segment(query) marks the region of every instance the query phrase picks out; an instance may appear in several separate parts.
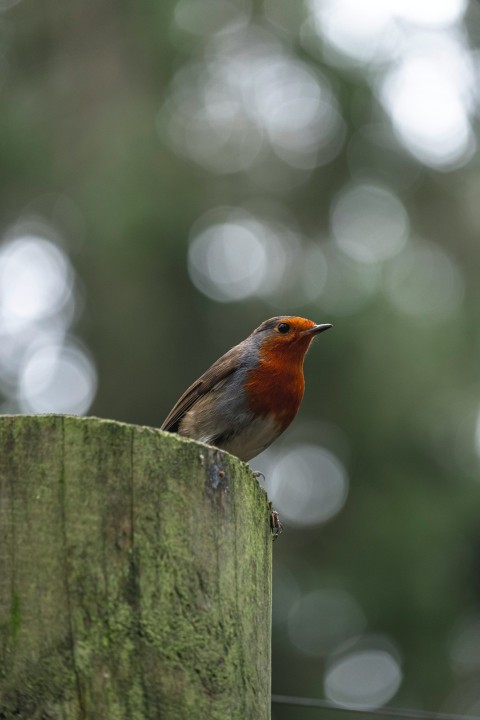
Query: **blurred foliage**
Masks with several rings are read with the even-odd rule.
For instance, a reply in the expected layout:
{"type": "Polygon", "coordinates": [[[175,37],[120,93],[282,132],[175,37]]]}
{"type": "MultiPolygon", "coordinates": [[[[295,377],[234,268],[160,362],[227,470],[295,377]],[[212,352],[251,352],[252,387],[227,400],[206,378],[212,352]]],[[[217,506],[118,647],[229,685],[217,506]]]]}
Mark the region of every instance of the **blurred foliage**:
{"type": "MultiPolygon", "coordinates": [[[[75,268],[74,305],[67,330],[96,371],[99,387],[89,413],[157,427],[184,388],[223,352],[272,314],[298,314],[335,326],[312,347],[306,362],[307,395],[295,424],[272,451],[254,465],[271,476],[279,455],[304,442],[327,449],[347,473],[349,491],[342,509],[325,524],[286,523],[285,533],[274,548],[273,690],[278,693],[341,698],[328,682],[329,671],[354,648],[380,650],[396,662],[391,692],[372,689],[371,704],[390,701],[398,684],[394,704],[471,713],[480,709],[480,643],[471,648],[468,627],[479,637],[480,593],[480,400],[479,395],[480,321],[480,171],[477,150],[479,5],[443,1],[444,18],[403,17],[395,4],[358,4],[358,18],[351,13],[350,41],[335,39],[335,15],[348,8],[346,1],[300,4],[277,0],[255,3],[217,0],[208,2],[66,3],[0,0],[0,214],[5,245],[20,222],[41,222],[75,268]],[[343,592],[345,623],[331,636],[306,649],[298,616],[303,598],[320,591],[343,592]],[[438,113],[426,90],[445,91],[448,77],[412,94],[403,74],[415,40],[415,58],[431,59],[438,44],[457,73],[438,113]],[[361,35],[362,12],[382,16],[377,35],[361,35]],[[229,257],[232,226],[236,234],[235,254],[229,257]],[[452,108],[457,110],[448,128],[441,124],[452,108]],[[252,247],[254,268],[241,249],[252,247]],[[194,242],[204,266],[195,267],[194,242]]],[[[29,382],[9,377],[1,387],[7,410],[25,410],[16,390],[29,382]]],[[[307,711],[275,707],[276,720],[307,716],[307,711]]],[[[318,627],[332,623],[319,595],[318,627]]]]}

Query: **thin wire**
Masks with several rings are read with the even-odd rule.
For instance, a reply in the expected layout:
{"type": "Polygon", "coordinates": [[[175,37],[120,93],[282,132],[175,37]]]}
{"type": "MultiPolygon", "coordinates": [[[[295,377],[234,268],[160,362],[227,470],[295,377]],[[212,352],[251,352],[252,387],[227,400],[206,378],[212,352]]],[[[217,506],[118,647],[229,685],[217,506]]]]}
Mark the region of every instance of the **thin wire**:
{"type": "Polygon", "coordinates": [[[343,707],[335,704],[329,701],[316,698],[298,697],[275,694],[272,697],[272,704],[279,704],[300,707],[308,707],[312,708],[333,710],[346,713],[352,713],[367,714],[371,716],[399,718],[404,718],[414,720],[480,720],[480,716],[464,715],[452,713],[433,712],[406,708],[385,707],[374,709],[366,709],[358,707],[343,707]]]}

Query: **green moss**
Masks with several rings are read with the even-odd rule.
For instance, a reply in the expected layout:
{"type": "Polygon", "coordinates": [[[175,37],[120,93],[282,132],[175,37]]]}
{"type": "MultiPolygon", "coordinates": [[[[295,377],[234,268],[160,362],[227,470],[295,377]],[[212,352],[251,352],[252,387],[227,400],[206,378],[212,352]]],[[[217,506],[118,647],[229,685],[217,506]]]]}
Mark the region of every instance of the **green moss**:
{"type": "MultiPolygon", "coordinates": [[[[0,418],[0,441],[7,452],[4,516],[13,518],[13,530],[0,557],[2,578],[14,578],[18,598],[11,602],[11,623],[17,638],[15,655],[7,642],[5,654],[7,672],[0,689],[10,688],[11,706],[26,708],[32,717],[48,712],[50,718],[96,718],[154,720],[161,716],[174,720],[192,716],[199,720],[269,718],[270,687],[271,541],[267,498],[248,468],[235,458],[207,446],[156,430],[91,418],[39,416],[0,418]]],[[[0,607],[4,606],[1,594],[9,582],[0,585],[0,607]]]]}
{"type": "Polygon", "coordinates": [[[21,604],[19,592],[13,591],[11,601],[10,620],[10,624],[11,632],[13,640],[16,640],[20,629],[21,623],[21,604]]]}

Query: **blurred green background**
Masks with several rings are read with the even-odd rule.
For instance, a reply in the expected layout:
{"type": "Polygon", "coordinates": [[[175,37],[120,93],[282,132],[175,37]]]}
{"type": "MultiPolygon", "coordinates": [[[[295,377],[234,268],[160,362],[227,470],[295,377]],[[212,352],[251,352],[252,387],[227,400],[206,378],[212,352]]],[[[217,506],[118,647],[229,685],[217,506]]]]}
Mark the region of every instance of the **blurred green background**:
{"type": "MultiPolygon", "coordinates": [[[[480,8],[463,0],[305,0],[236,0],[34,3],[30,0],[0,0],[0,412],[83,412],[158,427],[178,396],[210,363],[269,316],[295,313],[335,327],[316,341],[306,360],[306,396],[297,420],[281,440],[252,464],[266,475],[269,492],[286,530],[274,547],[273,692],[322,697],[347,707],[390,704],[460,713],[480,713],[480,387],[480,172],[478,151],[480,8]]],[[[313,717],[312,711],[274,706],[275,720],[313,717]]],[[[332,711],[317,712],[318,717],[341,717],[332,711]]]]}

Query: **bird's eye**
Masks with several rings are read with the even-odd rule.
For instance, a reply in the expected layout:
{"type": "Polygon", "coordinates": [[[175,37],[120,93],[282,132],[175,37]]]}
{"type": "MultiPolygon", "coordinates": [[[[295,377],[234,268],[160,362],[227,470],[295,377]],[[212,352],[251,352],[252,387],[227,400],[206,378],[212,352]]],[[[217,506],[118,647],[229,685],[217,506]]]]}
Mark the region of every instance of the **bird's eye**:
{"type": "Polygon", "coordinates": [[[290,329],[290,325],[287,323],[282,323],[284,322],[280,323],[279,323],[277,327],[278,331],[282,334],[284,334],[288,333],[290,329]]]}

